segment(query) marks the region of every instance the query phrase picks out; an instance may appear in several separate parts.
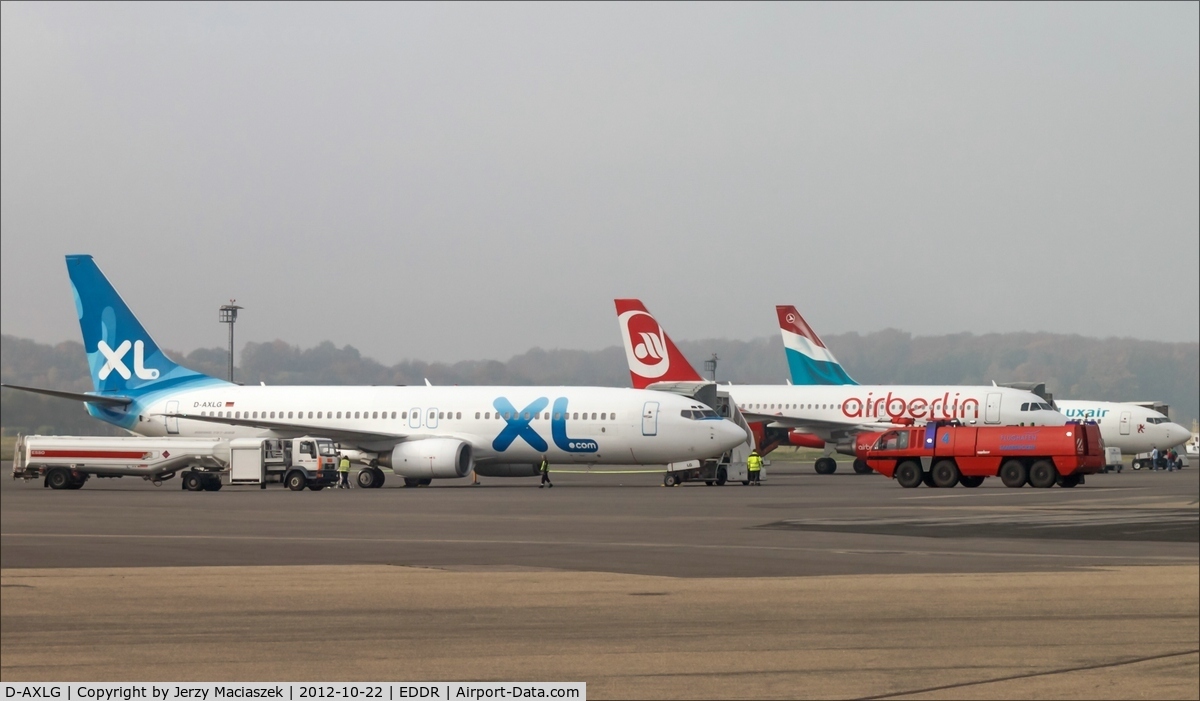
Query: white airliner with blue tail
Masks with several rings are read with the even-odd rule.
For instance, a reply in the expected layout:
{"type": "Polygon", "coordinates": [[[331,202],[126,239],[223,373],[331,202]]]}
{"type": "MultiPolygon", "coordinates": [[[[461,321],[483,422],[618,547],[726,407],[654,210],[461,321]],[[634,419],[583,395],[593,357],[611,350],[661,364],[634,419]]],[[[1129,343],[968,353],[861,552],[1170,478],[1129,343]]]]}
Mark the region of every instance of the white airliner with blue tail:
{"type": "MultiPolygon", "coordinates": [[[[1069,420],[1092,420],[1098,423],[1105,446],[1119,448],[1125,455],[1147,452],[1154,448],[1165,449],[1177,446],[1188,440],[1190,432],[1181,425],[1171,422],[1167,416],[1145,404],[1056,399],[1053,403],[1069,420]]],[[[779,324],[792,384],[805,386],[836,385],[857,385],[800,314],[793,305],[781,305],[776,307],[779,324]]],[[[1045,400],[1038,397],[1037,401],[1021,402],[1021,411],[1033,413],[1030,407],[1036,404],[1040,407],[1045,400]]]]}
{"type": "Polygon", "coordinates": [[[412,484],[440,478],[461,478],[473,470],[479,475],[532,476],[544,455],[553,464],[660,465],[717,457],[749,439],[745,430],[686,397],[662,392],[605,387],[473,386],[240,386],[182,367],[165,356],[89,255],[70,255],[65,258],[95,392],[79,393],[6,385],[11,388],[82,401],[93,417],[144,436],[221,437],[293,437],[307,435],[333,438],[368,467],[359,472],[360,486],[380,486],[385,467],[412,484]]]}

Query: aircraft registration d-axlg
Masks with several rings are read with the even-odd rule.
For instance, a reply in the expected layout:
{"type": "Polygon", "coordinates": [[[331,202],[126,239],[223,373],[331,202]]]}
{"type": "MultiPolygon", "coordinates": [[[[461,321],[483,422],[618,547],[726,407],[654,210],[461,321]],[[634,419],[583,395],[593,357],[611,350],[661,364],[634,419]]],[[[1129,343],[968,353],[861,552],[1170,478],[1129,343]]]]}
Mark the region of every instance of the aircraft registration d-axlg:
{"type": "Polygon", "coordinates": [[[21,387],[14,388],[83,401],[92,416],[140,435],[189,437],[322,436],[339,441],[382,478],[381,466],[409,479],[459,478],[474,470],[480,475],[532,476],[544,454],[552,464],[656,465],[715,457],[748,440],[745,430],[684,396],[639,389],[551,386],[240,386],[176,365],[156,344],[89,255],[69,255],[66,261],[94,388],[91,394],[21,387]]]}

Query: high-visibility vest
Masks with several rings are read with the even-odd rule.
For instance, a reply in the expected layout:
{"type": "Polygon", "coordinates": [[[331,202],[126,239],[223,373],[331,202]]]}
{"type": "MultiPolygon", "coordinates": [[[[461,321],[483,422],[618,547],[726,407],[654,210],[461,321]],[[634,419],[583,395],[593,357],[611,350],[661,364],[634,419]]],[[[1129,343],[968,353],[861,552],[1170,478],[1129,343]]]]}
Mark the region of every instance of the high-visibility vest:
{"type": "Polygon", "coordinates": [[[350,462],[348,458],[344,457],[340,461],[338,467],[338,472],[350,472],[350,462]]]}
{"type": "Polygon", "coordinates": [[[757,455],[752,455],[747,458],[747,467],[748,471],[753,472],[760,471],[762,466],[762,458],[757,455]]]}
{"type": "Polygon", "coordinates": [[[549,464],[547,460],[543,460],[540,465],[540,473],[548,473],[549,469],[549,464]]]}

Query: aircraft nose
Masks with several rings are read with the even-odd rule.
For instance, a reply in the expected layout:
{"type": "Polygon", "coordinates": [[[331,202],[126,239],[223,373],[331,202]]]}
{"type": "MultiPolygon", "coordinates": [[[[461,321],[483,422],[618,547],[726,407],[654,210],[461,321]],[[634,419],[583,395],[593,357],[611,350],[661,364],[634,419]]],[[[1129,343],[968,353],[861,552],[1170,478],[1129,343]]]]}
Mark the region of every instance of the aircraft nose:
{"type": "Polygon", "coordinates": [[[1173,423],[1167,423],[1168,445],[1172,447],[1186,442],[1191,436],[1190,431],[1181,425],[1173,423]]]}
{"type": "Polygon", "coordinates": [[[728,420],[723,420],[714,426],[714,438],[719,444],[722,451],[727,451],[747,441],[748,436],[745,430],[733,422],[728,420]]]}

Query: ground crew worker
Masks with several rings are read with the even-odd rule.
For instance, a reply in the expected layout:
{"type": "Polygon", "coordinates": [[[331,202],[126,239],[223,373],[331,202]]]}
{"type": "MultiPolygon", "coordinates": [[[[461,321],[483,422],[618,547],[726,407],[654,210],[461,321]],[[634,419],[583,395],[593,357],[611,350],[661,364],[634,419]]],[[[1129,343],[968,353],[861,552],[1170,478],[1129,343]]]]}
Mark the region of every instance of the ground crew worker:
{"type": "Polygon", "coordinates": [[[760,475],[763,463],[762,459],[759,455],[756,450],[752,450],[747,459],[747,468],[749,475],[749,480],[751,484],[760,485],[760,475]]]}
{"type": "Polygon", "coordinates": [[[538,488],[542,488],[548,485],[551,489],[553,486],[549,477],[549,463],[546,455],[543,454],[539,469],[541,476],[541,482],[538,488]]]}
{"type": "Polygon", "coordinates": [[[350,465],[350,459],[344,454],[342,454],[339,461],[338,468],[338,489],[349,489],[350,487],[349,479],[350,465]]]}

